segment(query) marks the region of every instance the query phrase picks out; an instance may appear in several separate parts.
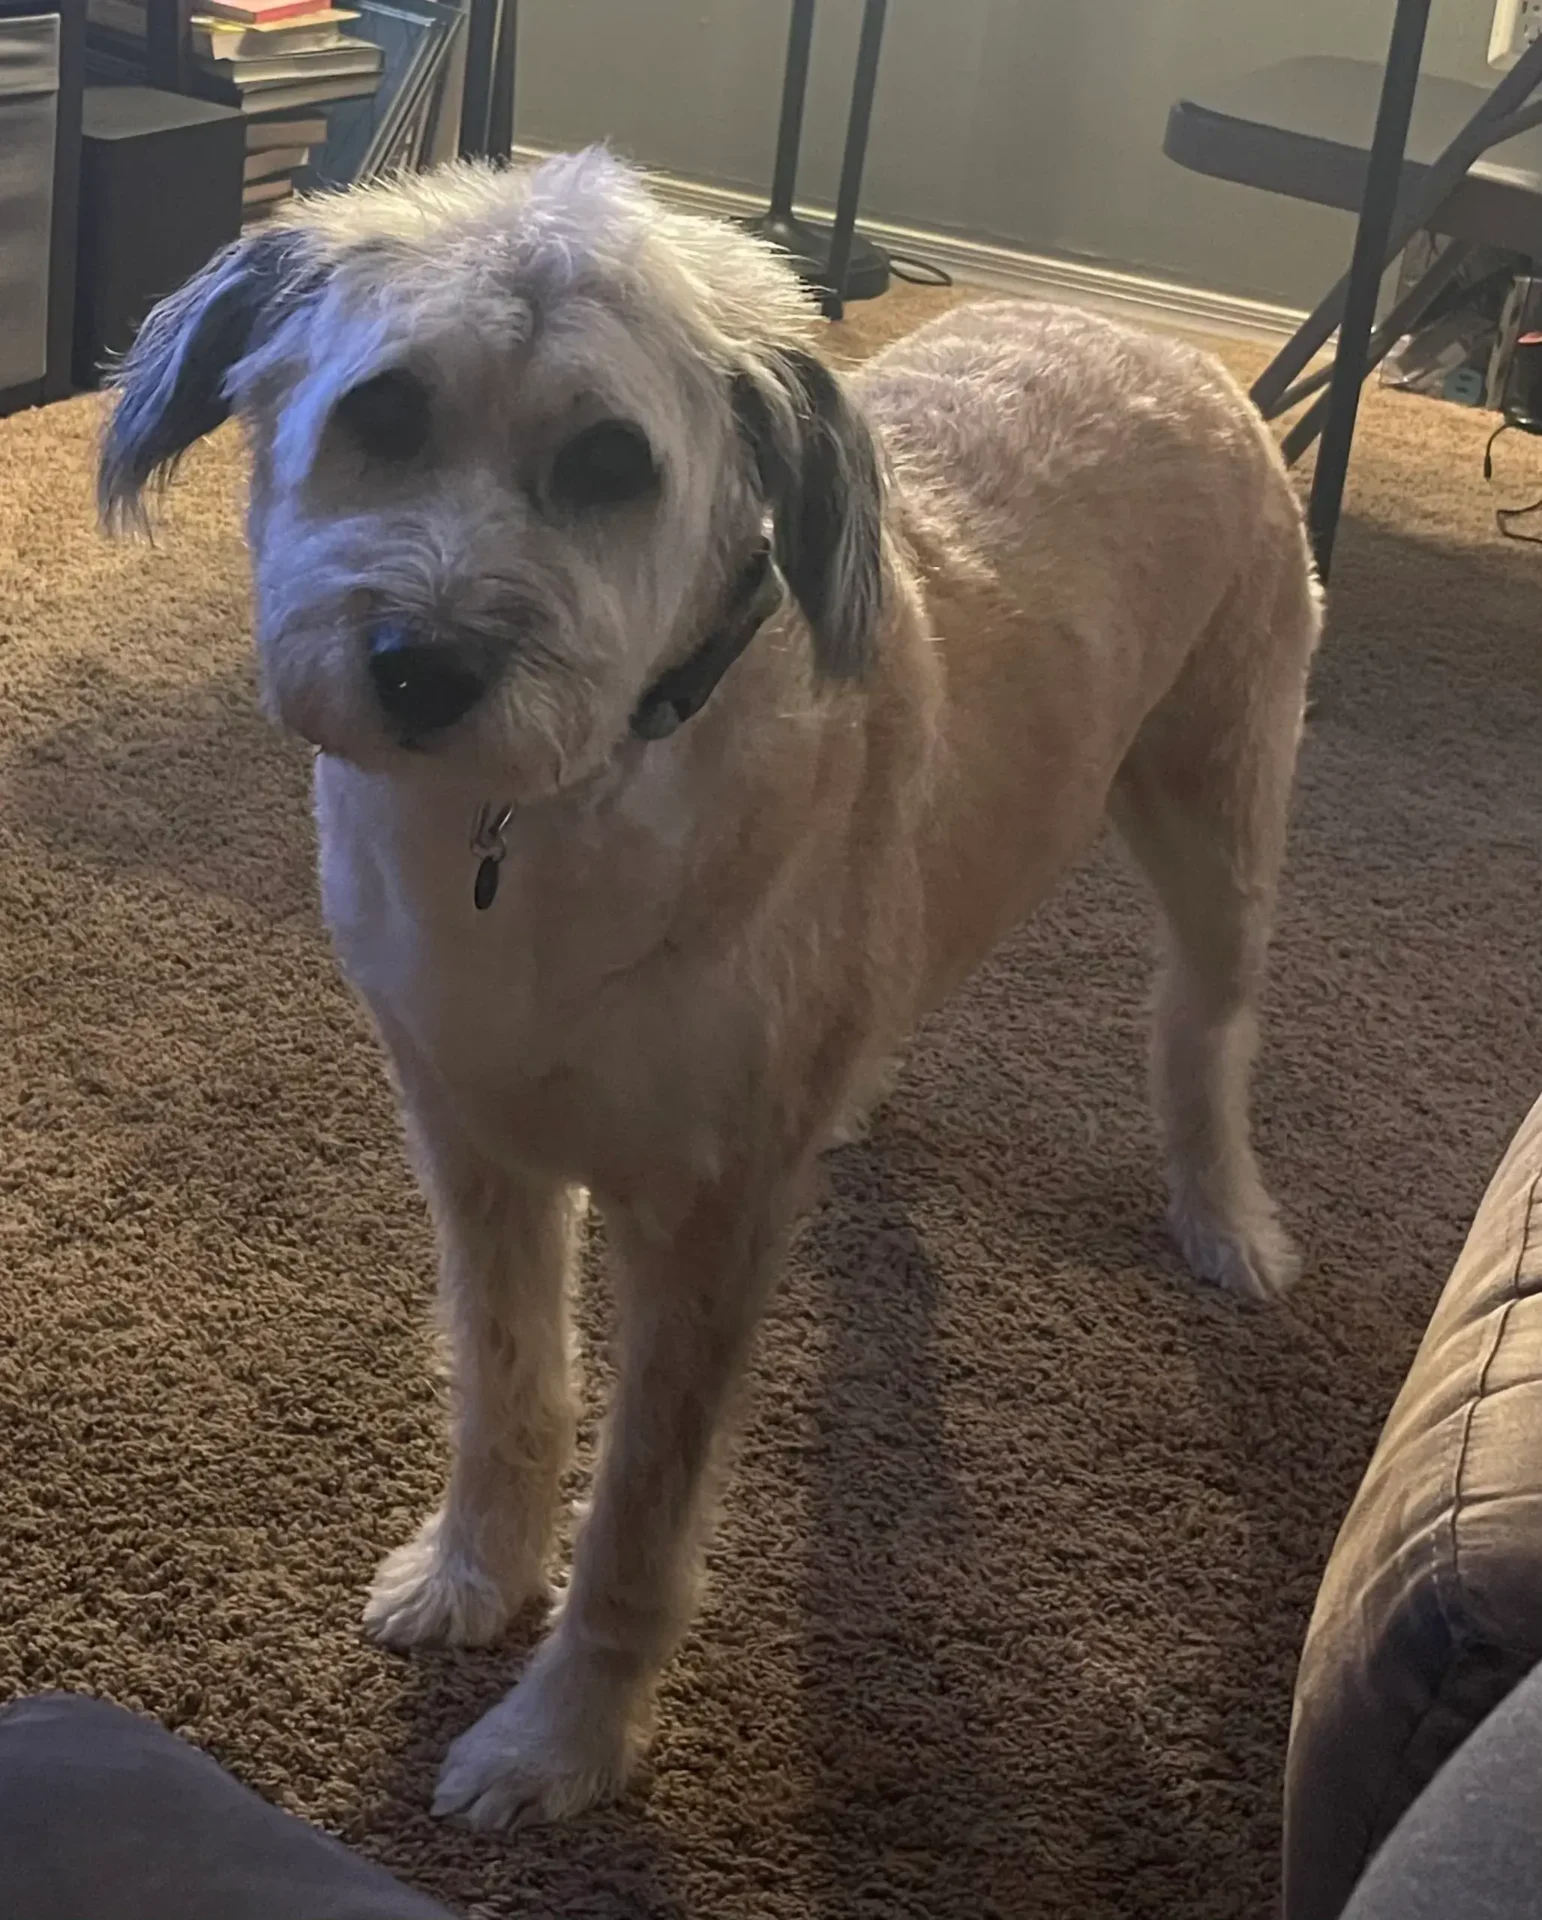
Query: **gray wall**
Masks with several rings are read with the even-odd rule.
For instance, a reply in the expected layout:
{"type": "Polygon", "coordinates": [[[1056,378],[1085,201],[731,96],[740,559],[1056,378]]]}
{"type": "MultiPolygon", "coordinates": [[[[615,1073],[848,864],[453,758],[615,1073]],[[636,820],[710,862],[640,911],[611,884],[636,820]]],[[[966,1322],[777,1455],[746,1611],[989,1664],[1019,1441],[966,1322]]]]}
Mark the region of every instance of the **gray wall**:
{"type": "MultiPolygon", "coordinates": [[[[870,217],[1124,266],[1222,291],[1309,306],[1344,264],[1351,229],[1345,217],[1188,175],[1159,151],[1168,105],[1184,89],[1295,53],[1326,52],[1381,59],[1394,0],[892,0],[863,203],[870,217]]],[[[517,137],[564,148],[603,138],[644,164],[696,179],[763,191],[769,179],[787,18],[786,0],[522,0],[517,137]]],[[[860,0],[822,0],[799,197],[833,200],[860,0]]],[[[1458,77],[1484,78],[1490,0],[1435,0],[1426,66],[1458,77]]]]}

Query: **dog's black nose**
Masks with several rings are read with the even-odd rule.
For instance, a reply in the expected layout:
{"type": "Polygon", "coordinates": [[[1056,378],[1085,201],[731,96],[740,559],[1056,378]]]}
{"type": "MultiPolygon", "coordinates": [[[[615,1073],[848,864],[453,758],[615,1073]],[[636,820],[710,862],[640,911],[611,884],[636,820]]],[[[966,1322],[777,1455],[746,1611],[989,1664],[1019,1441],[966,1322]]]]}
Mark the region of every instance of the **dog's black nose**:
{"type": "Polygon", "coordinates": [[[401,623],[383,622],[372,628],[367,635],[368,672],[377,697],[388,718],[412,741],[446,728],[464,716],[488,690],[490,677],[484,660],[469,647],[451,640],[427,639],[420,630],[401,623]]]}

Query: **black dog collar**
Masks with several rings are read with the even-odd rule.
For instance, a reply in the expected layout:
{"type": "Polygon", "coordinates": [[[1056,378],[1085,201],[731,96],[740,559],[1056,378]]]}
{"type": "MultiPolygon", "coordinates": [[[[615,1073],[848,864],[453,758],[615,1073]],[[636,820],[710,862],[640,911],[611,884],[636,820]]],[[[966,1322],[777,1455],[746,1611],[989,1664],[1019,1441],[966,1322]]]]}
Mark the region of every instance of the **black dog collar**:
{"type": "MultiPolygon", "coordinates": [[[[783,586],[773,564],[769,545],[763,542],[742,569],[723,619],[689,658],[664,673],[646,692],[630,720],[632,734],[651,743],[668,737],[703,708],[721,680],[782,602],[783,586]]],[[[479,912],[489,909],[496,895],[505,848],[504,833],[514,809],[487,803],[480,811],[473,829],[471,848],[478,858],[473,891],[474,905],[479,912]]]]}
{"type": "Polygon", "coordinates": [[[782,601],[782,584],[772,562],[769,546],[763,542],[742,569],[723,619],[689,658],[667,671],[647,690],[631,718],[631,732],[645,742],[665,739],[701,710],[728,671],[782,601]]]}

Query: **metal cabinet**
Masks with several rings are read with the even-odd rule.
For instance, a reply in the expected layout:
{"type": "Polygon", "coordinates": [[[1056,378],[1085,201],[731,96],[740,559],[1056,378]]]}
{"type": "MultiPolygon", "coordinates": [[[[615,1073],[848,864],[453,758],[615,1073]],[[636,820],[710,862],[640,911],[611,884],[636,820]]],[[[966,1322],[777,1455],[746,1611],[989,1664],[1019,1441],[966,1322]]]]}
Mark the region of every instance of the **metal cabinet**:
{"type": "Polygon", "coordinates": [[[58,117],[60,22],[56,13],[0,19],[0,390],[43,379],[48,361],[48,301],[58,117]]]}

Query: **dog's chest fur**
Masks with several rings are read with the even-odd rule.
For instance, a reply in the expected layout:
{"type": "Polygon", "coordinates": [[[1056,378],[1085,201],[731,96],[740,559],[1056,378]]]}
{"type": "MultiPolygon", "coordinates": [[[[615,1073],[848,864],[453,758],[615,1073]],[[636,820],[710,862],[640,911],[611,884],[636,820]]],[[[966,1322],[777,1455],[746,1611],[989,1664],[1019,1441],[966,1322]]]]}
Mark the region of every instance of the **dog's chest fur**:
{"type": "Polygon", "coordinates": [[[684,829],[655,790],[646,821],[611,806],[589,832],[575,829],[570,812],[514,817],[492,907],[479,912],[472,898],[477,859],[469,843],[478,805],[464,786],[406,783],[320,756],[315,788],[323,908],[341,966],[374,1015],[400,1072],[425,1072],[454,1103],[461,1123],[494,1155],[510,1154],[585,1182],[602,1181],[609,1165],[693,1164],[705,1171],[715,1159],[723,1092],[700,1067],[725,1052],[708,1028],[727,1016],[669,937],[689,856],[684,829]]]}

